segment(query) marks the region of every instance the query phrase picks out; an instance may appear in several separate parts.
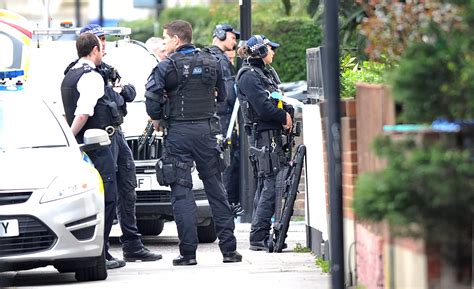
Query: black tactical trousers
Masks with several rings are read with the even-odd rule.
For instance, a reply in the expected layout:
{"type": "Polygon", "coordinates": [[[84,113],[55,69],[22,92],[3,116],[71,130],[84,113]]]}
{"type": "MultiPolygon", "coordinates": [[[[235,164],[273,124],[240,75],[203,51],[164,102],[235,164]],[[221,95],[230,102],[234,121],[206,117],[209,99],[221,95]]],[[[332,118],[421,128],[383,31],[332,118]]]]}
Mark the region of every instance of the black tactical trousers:
{"type": "Polygon", "coordinates": [[[111,150],[109,146],[107,146],[88,152],[87,153],[96,168],[101,176],[104,185],[105,197],[105,209],[104,216],[105,220],[104,229],[104,246],[105,252],[108,252],[108,241],[112,226],[115,215],[117,195],[117,187],[115,169],[115,164],[111,150]]]}
{"type": "Polygon", "coordinates": [[[135,189],[137,185],[136,176],[136,171],[132,153],[121,130],[116,130],[111,139],[111,149],[116,166],[116,172],[118,193],[117,206],[117,215],[122,233],[120,240],[122,244],[122,248],[124,252],[134,252],[140,250],[143,246],[137,227],[135,209],[137,195],[135,189]]]}
{"type": "Polygon", "coordinates": [[[234,235],[234,219],[222,181],[222,175],[219,166],[217,144],[215,136],[220,130],[211,127],[209,119],[199,121],[175,121],[170,123],[168,134],[165,138],[165,151],[167,155],[181,164],[188,164],[176,169],[177,181],[171,185],[172,194],[171,199],[174,216],[178,231],[180,255],[195,255],[198,244],[198,240],[196,224],[197,220],[197,209],[192,188],[191,168],[193,160],[203,182],[205,191],[210,205],[219,242],[219,246],[222,253],[232,252],[236,250],[236,239],[234,235]]]}
{"type": "MultiPolygon", "coordinates": [[[[259,242],[265,240],[269,235],[272,223],[271,219],[275,212],[276,190],[276,178],[279,170],[268,172],[263,172],[263,162],[270,162],[270,158],[267,154],[263,159],[258,160],[260,172],[257,181],[257,186],[254,198],[253,214],[250,235],[250,242],[259,242]]],[[[282,157],[277,161],[283,161],[282,151],[281,134],[277,137],[272,138],[273,135],[278,135],[267,131],[257,133],[257,142],[256,147],[260,149],[265,146],[271,151],[279,154],[282,157]]]]}

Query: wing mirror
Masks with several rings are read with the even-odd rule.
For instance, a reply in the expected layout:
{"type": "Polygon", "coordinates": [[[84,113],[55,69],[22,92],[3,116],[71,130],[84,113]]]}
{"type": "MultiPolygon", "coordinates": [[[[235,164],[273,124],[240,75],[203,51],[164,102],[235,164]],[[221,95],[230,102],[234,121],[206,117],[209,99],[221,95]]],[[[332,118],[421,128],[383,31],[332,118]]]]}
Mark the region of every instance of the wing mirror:
{"type": "Polygon", "coordinates": [[[80,147],[81,151],[85,151],[85,152],[97,149],[98,148],[105,146],[110,145],[111,141],[110,140],[109,135],[105,130],[101,129],[89,129],[85,131],[84,136],[84,143],[80,145],[80,147]]]}

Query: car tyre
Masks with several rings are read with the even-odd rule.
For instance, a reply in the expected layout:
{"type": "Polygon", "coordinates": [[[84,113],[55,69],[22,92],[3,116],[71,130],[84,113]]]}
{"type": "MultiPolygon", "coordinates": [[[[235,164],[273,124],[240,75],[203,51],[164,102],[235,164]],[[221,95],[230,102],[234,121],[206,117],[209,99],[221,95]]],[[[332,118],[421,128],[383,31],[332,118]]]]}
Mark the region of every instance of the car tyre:
{"type": "Polygon", "coordinates": [[[149,220],[137,220],[137,224],[138,230],[143,236],[156,236],[162,233],[164,226],[164,220],[158,219],[153,219],[149,220]]]}
{"type": "Polygon", "coordinates": [[[203,226],[198,226],[197,229],[199,243],[213,243],[217,238],[216,232],[215,231],[213,219],[211,217],[209,225],[203,226]]]}
{"type": "Polygon", "coordinates": [[[54,265],[54,268],[60,273],[64,273],[75,272],[75,269],[73,267],[65,265],[54,265]]]}
{"type": "Polygon", "coordinates": [[[105,280],[108,276],[106,267],[105,262],[105,254],[106,253],[102,252],[101,256],[97,257],[97,258],[95,266],[89,267],[80,268],[75,271],[75,279],[80,282],[89,281],[105,280]]]}

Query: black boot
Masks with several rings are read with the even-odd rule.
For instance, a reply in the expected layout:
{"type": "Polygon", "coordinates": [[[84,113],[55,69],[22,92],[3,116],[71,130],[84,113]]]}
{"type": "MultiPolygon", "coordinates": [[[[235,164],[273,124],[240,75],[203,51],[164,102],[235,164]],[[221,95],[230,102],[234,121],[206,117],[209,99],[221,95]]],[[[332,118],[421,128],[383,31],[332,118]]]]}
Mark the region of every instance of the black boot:
{"type": "Polygon", "coordinates": [[[251,240],[249,249],[255,251],[268,251],[268,240],[267,238],[261,241],[252,241],[251,240]]]}
{"type": "Polygon", "coordinates": [[[242,260],[242,255],[236,251],[232,252],[226,253],[223,253],[223,262],[226,263],[230,263],[241,262],[242,260]]]}
{"type": "Polygon", "coordinates": [[[173,259],[173,265],[176,266],[197,265],[196,256],[194,255],[184,255],[186,256],[179,255],[177,258],[173,259]]]}
{"type": "Polygon", "coordinates": [[[139,260],[142,261],[154,261],[162,259],[162,255],[157,253],[150,252],[149,250],[145,248],[141,248],[140,250],[133,252],[125,252],[123,253],[124,259],[125,261],[130,262],[134,262],[139,260]]]}

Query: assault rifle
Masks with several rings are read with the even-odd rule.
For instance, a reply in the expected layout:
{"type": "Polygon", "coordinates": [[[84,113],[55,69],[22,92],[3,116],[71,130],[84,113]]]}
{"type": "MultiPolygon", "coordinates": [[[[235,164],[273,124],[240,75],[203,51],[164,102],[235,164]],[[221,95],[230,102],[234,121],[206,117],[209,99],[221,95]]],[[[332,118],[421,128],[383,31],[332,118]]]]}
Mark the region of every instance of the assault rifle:
{"type": "Polygon", "coordinates": [[[154,129],[153,125],[151,121],[148,121],[148,122],[144,130],[138,139],[138,153],[140,153],[143,149],[146,143],[147,144],[151,144],[153,140],[152,135],[153,135],[154,129]]]}
{"type": "Polygon", "coordinates": [[[275,218],[275,222],[273,223],[272,232],[268,241],[268,252],[281,252],[285,247],[285,241],[289,227],[291,216],[293,215],[294,205],[298,191],[299,184],[304,160],[306,153],[306,145],[300,144],[297,148],[296,152],[290,164],[282,169],[277,176],[276,185],[276,195],[275,218]]]}

